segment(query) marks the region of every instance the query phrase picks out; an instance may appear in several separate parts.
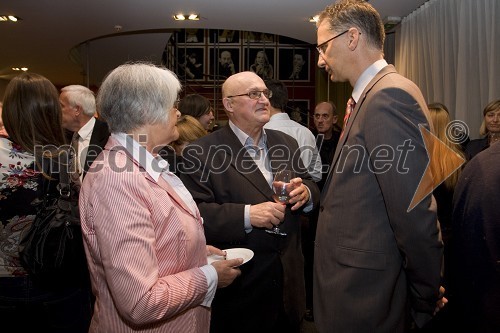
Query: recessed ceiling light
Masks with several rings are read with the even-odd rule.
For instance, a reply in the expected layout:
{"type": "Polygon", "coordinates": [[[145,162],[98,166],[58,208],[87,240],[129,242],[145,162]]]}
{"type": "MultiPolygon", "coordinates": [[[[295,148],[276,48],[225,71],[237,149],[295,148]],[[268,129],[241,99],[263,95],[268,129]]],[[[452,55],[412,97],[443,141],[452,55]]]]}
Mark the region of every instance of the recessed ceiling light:
{"type": "Polygon", "coordinates": [[[315,16],[309,18],[309,22],[314,23],[318,22],[319,18],[319,15],[315,15],[315,16]]]}
{"type": "Polygon", "coordinates": [[[176,20],[199,20],[200,16],[197,14],[191,14],[187,17],[183,14],[178,14],[173,16],[173,18],[176,20]]]}
{"type": "Polygon", "coordinates": [[[16,22],[22,19],[18,17],[13,15],[0,15],[0,22],[8,22],[8,21],[12,22],[16,22]]]}
{"type": "Polygon", "coordinates": [[[26,67],[19,67],[21,68],[17,67],[12,67],[12,70],[15,71],[26,71],[29,69],[26,67]]]}

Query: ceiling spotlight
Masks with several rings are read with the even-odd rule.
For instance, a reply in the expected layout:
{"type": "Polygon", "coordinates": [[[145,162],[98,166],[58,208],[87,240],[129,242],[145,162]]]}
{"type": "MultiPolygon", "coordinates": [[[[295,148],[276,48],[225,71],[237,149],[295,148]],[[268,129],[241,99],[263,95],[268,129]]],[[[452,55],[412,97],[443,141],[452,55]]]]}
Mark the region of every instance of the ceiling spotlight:
{"type": "Polygon", "coordinates": [[[314,23],[318,22],[319,18],[319,15],[315,15],[315,16],[309,18],[309,22],[314,23]]]}
{"type": "Polygon", "coordinates": [[[22,19],[16,16],[10,15],[0,15],[0,22],[5,22],[9,21],[12,22],[16,22],[22,19]]]}
{"type": "Polygon", "coordinates": [[[178,14],[173,16],[173,18],[176,20],[199,20],[200,16],[197,14],[191,14],[187,17],[183,14],[178,14]]]}
{"type": "Polygon", "coordinates": [[[21,67],[20,69],[23,71],[27,71],[29,69],[26,67],[21,67]]]}

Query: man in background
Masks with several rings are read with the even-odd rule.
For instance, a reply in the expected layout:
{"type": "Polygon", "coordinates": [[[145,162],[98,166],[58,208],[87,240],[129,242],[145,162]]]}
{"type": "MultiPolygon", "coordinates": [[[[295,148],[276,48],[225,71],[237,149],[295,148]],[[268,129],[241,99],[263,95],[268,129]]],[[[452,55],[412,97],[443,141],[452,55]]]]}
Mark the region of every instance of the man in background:
{"type": "Polygon", "coordinates": [[[320,153],[322,164],[323,162],[322,177],[318,183],[318,187],[322,190],[324,184],[340,137],[340,132],[337,128],[337,122],[338,116],[336,112],[336,107],[334,103],[329,101],[330,102],[322,102],[317,105],[314,111],[314,115],[313,117],[315,126],[317,133],[316,143],[320,153]]]}
{"type": "Polygon", "coordinates": [[[316,146],[316,140],[312,132],[306,127],[295,121],[291,120],[287,113],[284,111],[288,102],[288,92],[284,83],[278,80],[265,80],[266,87],[272,92],[272,97],[269,98],[270,104],[270,113],[271,117],[269,122],[263,128],[277,130],[287,134],[294,138],[297,142],[301,151],[301,158],[310,175],[315,182],[321,180],[322,165],[318,150],[316,146]]]}
{"type": "Polygon", "coordinates": [[[70,85],[61,89],[61,93],[59,99],[62,109],[62,126],[67,130],[73,132],[72,145],[78,155],[78,169],[80,181],[82,181],[86,173],[93,162],[103,149],[110,135],[107,124],[104,122],[95,118],[96,109],[95,96],[93,92],[86,87],[79,85],[70,85]]]}

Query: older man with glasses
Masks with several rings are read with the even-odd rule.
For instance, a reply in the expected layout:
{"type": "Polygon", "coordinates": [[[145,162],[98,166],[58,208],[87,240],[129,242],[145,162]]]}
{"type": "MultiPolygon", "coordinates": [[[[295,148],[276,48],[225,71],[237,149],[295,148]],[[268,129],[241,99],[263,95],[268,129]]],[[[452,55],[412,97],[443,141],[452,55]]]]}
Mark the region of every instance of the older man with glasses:
{"type": "Polygon", "coordinates": [[[254,253],[253,259],[241,267],[242,274],[235,285],[217,293],[212,304],[211,332],[299,332],[300,322],[305,312],[304,268],[301,247],[299,214],[313,209],[318,204],[319,190],[308,174],[300,159],[299,148],[295,139],[281,132],[262,128],[270,120],[269,99],[272,95],[261,78],[252,72],[241,72],[228,78],[222,86],[223,103],[229,120],[228,125],[192,143],[185,148],[185,164],[181,178],[197,203],[204,221],[205,234],[209,242],[223,249],[239,247],[251,249],[254,253]],[[294,170],[296,178],[292,179],[289,204],[276,203],[273,197],[274,193],[272,189],[273,175],[281,169],[294,170]],[[266,232],[278,225],[286,236],[266,232]]]}

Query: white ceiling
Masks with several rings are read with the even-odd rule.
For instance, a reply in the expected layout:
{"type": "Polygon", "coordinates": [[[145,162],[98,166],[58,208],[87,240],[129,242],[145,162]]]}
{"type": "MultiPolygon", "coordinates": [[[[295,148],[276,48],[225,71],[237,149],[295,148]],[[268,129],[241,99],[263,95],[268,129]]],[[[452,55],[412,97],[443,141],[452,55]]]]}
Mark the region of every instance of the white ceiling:
{"type": "MultiPolygon", "coordinates": [[[[70,50],[83,42],[109,35],[114,38],[99,39],[98,43],[93,43],[90,52],[90,67],[115,56],[118,53],[129,60],[146,56],[152,58],[160,56],[168,39],[167,29],[192,28],[207,28],[240,30],[264,32],[286,36],[312,43],[316,43],[315,26],[307,19],[331,4],[333,0],[253,0],[249,1],[235,0],[1,0],[0,5],[0,15],[15,15],[23,19],[17,23],[0,22],[0,78],[9,79],[16,74],[10,68],[25,66],[31,71],[44,75],[57,85],[75,84],[86,84],[81,67],[70,59],[70,50]],[[201,20],[192,22],[181,22],[172,20],[172,15],[180,12],[187,13],[193,12],[201,14],[201,20]],[[155,30],[143,35],[123,36],[123,34],[143,30],[155,30]],[[115,30],[116,25],[122,26],[120,38],[115,30]],[[163,34],[153,33],[162,30],[163,34]]],[[[371,0],[370,2],[380,13],[382,18],[390,16],[404,17],[428,0],[371,0]]]]}

